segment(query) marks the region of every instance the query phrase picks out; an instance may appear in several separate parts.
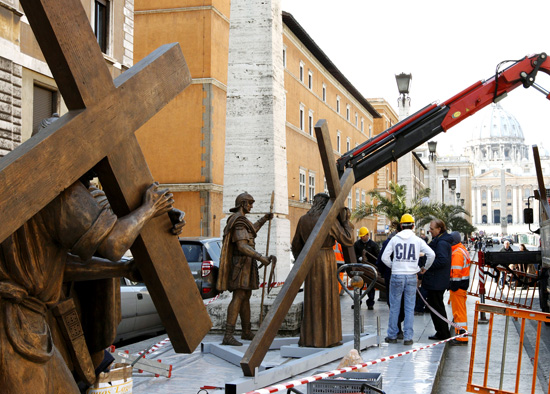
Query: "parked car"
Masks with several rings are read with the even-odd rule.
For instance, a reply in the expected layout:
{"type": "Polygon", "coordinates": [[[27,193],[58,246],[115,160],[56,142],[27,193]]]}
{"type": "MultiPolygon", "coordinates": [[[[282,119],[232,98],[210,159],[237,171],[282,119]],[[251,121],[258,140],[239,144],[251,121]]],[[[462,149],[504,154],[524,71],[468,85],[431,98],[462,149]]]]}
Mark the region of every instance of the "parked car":
{"type": "Polygon", "coordinates": [[[163,325],[149,293],[144,283],[133,282],[126,278],[120,278],[121,302],[121,315],[122,319],[117,328],[116,342],[144,335],[155,335],[164,331],[163,325]]]}
{"type": "MultiPolygon", "coordinates": [[[[144,335],[156,335],[165,330],[145,284],[134,282],[126,278],[120,278],[121,300],[121,311],[122,319],[117,329],[116,342],[144,335]]],[[[203,299],[211,298],[217,295],[216,284],[219,267],[222,239],[209,237],[181,237],[179,241],[187,260],[199,291],[203,299]]],[[[129,253],[128,258],[132,258],[129,253]]]]}
{"type": "Polygon", "coordinates": [[[498,237],[493,237],[492,240],[493,245],[499,245],[500,243],[500,241],[498,237]]]}
{"type": "Polygon", "coordinates": [[[219,264],[222,242],[222,238],[202,237],[182,237],[179,240],[200,293],[203,299],[211,298],[217,295],[216,284],[219,268],[219,264]]]}
{"type": "Polygon", "coordinates": [[[509,241],[510,245],[513,245],[514,244],[513,237],[509,236],[503,236],[501,240],[503,244],[505,241],[509,241]]]}

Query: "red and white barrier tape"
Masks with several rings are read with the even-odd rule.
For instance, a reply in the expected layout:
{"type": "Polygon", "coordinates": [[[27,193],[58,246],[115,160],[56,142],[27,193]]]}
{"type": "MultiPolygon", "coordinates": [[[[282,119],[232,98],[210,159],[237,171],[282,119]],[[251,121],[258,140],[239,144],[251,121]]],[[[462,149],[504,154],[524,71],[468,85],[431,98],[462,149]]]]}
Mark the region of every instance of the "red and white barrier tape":
{"type": "MultiPolygon", "coordinates": [[[[274,288],[282,286],[285,283],[283,282],[274,282],[268,287],[273,288],[274,288]]],[[[259,287],[261,288],[266,286],[267,284],[267,282],[262,282],[259,287]]]]}
{"type": "Polygon", "coordinates": [[[205,306],[210,304],[211,303],[215,301],[220,297],[221,293],[219,293],[214,297],[212,298],[207,300],[203,300],[203,302],[205,306]]]}
{"type": "MultiPolygon", "coordinates": [[[[462,327],[449,320],[444,317],[434,309],[428,303],[422,295],[418,287],[416,290],[418,295],[420,296],[422,300],[429,309],[437,316],[441,319],[455,328],[456,332],[459,332],[465,329],[462,327]]],[[[459,335],[462,336],[464,335],[459,335]]]]}
{"type": "Polygon", "coordinates": [[[170,338],[165,338],[165,339],[159,342],[153,346],[145,352],[145,351],[138,352],[136,355],[141,356],[143,355],[144,356],[146,355],[154,352],[161,348],[170,342],[170,338]]]}
{"type": "Polygon", "coordinates": [[[323,379],[344,373],[352,371],[376,364],[409,354],[411,354],[449,341],[467,335],[467,333],[424,346],[378,359],[344,368],[331,371],[296,380],[285,383],[272,386],[246,393],[247,394],[268,394],[289,389],[304,384],[323,379]]]}

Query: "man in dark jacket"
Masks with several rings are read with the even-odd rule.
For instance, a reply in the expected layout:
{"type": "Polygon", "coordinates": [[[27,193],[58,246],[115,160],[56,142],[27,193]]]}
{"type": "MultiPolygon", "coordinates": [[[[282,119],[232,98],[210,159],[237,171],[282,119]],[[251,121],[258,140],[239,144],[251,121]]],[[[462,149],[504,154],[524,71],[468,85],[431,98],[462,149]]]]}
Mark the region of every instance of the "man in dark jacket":
{"type": "MultiPolygon", "coordinates": [[[[355,252],[358,262],[365,264],[369,263],[376,266],[376,262],[380,251],[379,245],[370,238],[369,230],[365,227],[361,227],[359,230],[359,238],[354,244],[354,248],[355,252]]],[[[373,288],[368,295],[367,304],[368,310],[373,310],[375,301],[375,289],[373,288]]]]}
{"type": "MultiPolygon", "coordinates": [[[[452,252],[451,247],[453,240],[450,234],[448,234],[445,223],[439,219],[435,219],[430,222],[430,232],[432,236],[432,240],[429,245],[434,251],[436,255],[435,259],[431,267],[423,274],[422,286],[427,290],[428,294],[427,303],[436,311],[446,319],[447,316],[443,299],[444,292],[449,288],[451,267],[452,252]]],[[[430,312],[436,333],[428,338],[434,340],[443,340],[450,337],[450,333],[448,323],[444,321],[432,311],[430,312]]]]}

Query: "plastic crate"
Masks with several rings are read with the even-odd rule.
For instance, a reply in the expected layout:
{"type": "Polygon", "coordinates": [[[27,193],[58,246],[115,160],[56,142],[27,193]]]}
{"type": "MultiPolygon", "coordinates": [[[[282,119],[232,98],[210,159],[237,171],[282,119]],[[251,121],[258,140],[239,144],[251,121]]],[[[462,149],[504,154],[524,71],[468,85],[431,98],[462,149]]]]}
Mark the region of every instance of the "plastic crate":
{"type": "MultiPolygon", "coordinates": [[[[380,373],[371,373],[355,372],[347,372],[333,377],[311,382],[307,384],[307,394],[320,394],[337,393],[335,394],[361,393],[361,386],[365,383],[382,390],[382,377],[380,373]]],[[[368,388],[363,393],[372,394],[378,393],[368,388]]]]}

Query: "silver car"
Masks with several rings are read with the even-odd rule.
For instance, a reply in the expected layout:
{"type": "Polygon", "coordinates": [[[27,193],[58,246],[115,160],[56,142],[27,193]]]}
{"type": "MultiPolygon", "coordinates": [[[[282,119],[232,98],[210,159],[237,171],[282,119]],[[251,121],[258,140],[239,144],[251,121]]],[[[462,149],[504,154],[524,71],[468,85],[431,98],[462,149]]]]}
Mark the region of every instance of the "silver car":
{"type": "Polygon", "coordinates": [[[121,278],[121,311],[122,319],[118,326],[115,341],[116,342],[144,335],[155,335],[164,331],[163,325],[147,288],[144,283],[133,282],[126,278],[121,278]]]}

